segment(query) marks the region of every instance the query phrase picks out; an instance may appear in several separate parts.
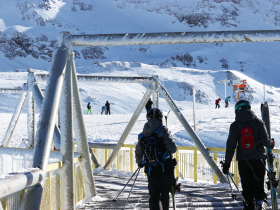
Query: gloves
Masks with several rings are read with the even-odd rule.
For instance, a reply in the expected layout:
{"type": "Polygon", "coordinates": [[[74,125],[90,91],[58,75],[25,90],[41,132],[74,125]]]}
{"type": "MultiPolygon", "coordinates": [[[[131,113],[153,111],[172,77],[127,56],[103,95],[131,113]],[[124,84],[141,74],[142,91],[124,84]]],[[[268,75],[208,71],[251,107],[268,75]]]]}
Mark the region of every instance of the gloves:
{"type": "Polygon", "coordinates": [[[222,167],[223,169],[222,170],[224,174],[228,174],[229,172],[230,164],[223,163],[222,167]]]}
{"type": "Polygon", "coordinates": [[[273,137],[271,140],[273,144],[272,144],[271,148],[273,149],[275,146],[275,141],[273,137]]]}
{"type": "Polygon", "coordinates": [[[141,163],[139,164],[138,165],[139,168],[143,168],[144,166],[145,165],[141,163]]]}

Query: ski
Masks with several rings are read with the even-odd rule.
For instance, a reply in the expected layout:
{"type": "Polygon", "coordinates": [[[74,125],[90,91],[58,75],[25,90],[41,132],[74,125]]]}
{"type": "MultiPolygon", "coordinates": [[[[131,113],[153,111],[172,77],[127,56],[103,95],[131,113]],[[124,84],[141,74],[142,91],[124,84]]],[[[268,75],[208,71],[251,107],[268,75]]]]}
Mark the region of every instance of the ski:
{"type": "MultiPolygon", "coordinates": [[[[269,190],[271,190],[271,199],[272,209],[274,210],[278,210],[278,206],[277,199],[276,189],[278,185],[278,183],[276,180],[275,175],[276,177],[276,173],[274,170],[273,161],[274,155],[272,151],[272,148],[267,147],[267,160],[268,168],[269,172],[268,173],[269,182],[267,183],[268,189],[269,190]]],[[[271,139],[270,127],[269,108],[268,103],[266,102],[261,106],[262,112],[262,119],[265,123],[266,128],[269,136],[269,139],[271,139]]]]}

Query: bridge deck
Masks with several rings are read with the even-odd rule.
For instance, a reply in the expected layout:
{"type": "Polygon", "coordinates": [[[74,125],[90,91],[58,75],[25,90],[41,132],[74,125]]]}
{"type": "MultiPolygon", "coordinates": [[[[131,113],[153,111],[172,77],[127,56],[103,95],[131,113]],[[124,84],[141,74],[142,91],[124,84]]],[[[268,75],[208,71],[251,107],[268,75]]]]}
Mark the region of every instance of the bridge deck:
{"type": "MultiPolygon", "coordinates": [[[[125,204],[133,182],[132,179],[129,184],[125,189],[125,190],[118,198],[116,202],[112,201],[118,194],[128,180],[130,178],[124,177],[120,177],[109,175],[94,174],[98,195],[100,197],[100,201],[88,202],[80,208],[80,210],[101,209],[144,209],[149,209],[148,202],[149,196],[147,188],[148,184],[147,179],[143,176],[137,180],[126,205],[125,204]]],[[[176,194],[177,209],[194,210],[199,209],[210,210],[233,209],[243,209],[242,201],[239,195],[236,192],[237,198],[237,202],[231,198],[231,191],[227,186],[217,185],[212,185],[200,183],[184,182],[182,185],[180,193],[176,194]]],[[[170,197],[170,209],[172,209],[172,200],[170,197]]]]}

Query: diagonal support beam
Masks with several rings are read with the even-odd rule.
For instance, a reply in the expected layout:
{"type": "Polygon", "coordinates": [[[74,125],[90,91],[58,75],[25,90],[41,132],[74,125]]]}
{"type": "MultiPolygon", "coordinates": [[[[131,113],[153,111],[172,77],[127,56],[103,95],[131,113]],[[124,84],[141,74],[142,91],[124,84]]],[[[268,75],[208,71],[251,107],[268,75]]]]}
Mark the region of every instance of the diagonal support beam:
{"type": "Polygon", "coordinates": [[[217,164],[210,155],[203,143],[197,135],[193,130],[173,100],[163,85],[160,85],[159,90],[162,95],[174,113],[190,136],[205,159],[213,170],[214,172],[220,180],[221,183],[223,183],[227,182],[226,178],[223,174],[221,170],[219,168],[217,164]]]}
{"type": "Polygon", "coordinates": [[[130,132],[138,118],[146,104],[148,100],[153,92],[152,85],[150,85],[147,90],[141,101],[133,115],[119,140],[116,146],[109,157],[107,162],[104,166],[104,169],[109,170],[110,166],[116,157],[125,141],[130,132]]]}
{"type": "Polygon", "coordinates": [[[27,96],[27,84],[25,83],[22,88],[22,92],[16,108],[13,115],[8,128],[5,136],[1,144],[2,147],[7,147],[8,145],[12,135],[15,128],[21,112],[24,104],[26,100],[27,96]]]}
{"type": "MultiPolygon", "coordinates": [[[[35,145],[33,163],[33,168],[38,168],[42,169],[44,173],[46,173],[53,136],[56,118],[58,110],[59,102],[60,97],[61,93],[65,69],[68,56],[68,49],[64,47],[60,47],[54,53],[52,66],[50,70],[50,75],[42,107],[42,111],[38,124],[38,130],[35,141],[35,145]]],[[[30,209],[39,210],[40,208],[41,201],[43,189],[43,185],[38,185],[28,190],[25,194],[21,204],[21,209],[30,209]]]]}
{"type": "Polygon", "coordinates": [[[77,149],[80,154],[82,159],[80,163],[84,180],[84,184],[86,192],[86,200],[88,200],[95,196],[97,194],[95,186],[93,174],[92,170],[92,166],[89,152],[89,148],[87,139],[86,130],[84,124],[84,122],[81,101],[78,86],[76,71],[74,60],[74,53],[71,54],[72,66],[72,76],[73,98],[73,118],[75,135],[76,139],[77,149]]]}
{"type": "MultiPolygon", "coordinates": [[[[44,97],[42,92],[37,82],[36,81],[35,77],[33,72],[28,74],[29,84],[32,85],[32,91],[33,97],[35,102],[38,107],[42,107],[44,97]]],[[[56,149],[60,149],[60,131],[57,125],[58,124],[55,124],[54,133],[53,139],[54,145],[56,148],[56,149]]]]}

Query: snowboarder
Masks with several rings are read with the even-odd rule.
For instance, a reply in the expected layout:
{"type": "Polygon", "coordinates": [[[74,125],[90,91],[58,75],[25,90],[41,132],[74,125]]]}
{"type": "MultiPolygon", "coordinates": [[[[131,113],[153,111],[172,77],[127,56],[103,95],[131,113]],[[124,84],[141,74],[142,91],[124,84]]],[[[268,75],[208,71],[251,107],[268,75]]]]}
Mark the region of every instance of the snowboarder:
{"type": "Polygon", "coordinates": [[[240,100],[235,104],[235,115],[236,113],[235,121],[231,124],[226,145],[226,152],[225,161],[223,165],[223,173],[227,175],[236,147],[237,147],[236,157],[243,190],[242,194],[246,202],[244,205],[244,210],[255,210],[255,201],[257,209],[265,210],[267,205],[267,197],[264,191],[265,163],[266,155],[264,146],[274,148],[274,139],[269,139],[269,137],[264,122],[257,117],[251,109],[250,101],[240,100]]]}
{"type": "Polygon", "coordinates": [[[107,99],[105,106],[106,106],[106,112],[108,113],[105,113],[110,115],[110,104],[107,99]]]}
{"type": "Polygon", "coordinates": [[[148,101],[145,106],[145,107],[147,111],[147,114],[151,108],[152,110],[152,105],[153,103],[150,97],[148,101]]]}
{"type": "Polygon", "coordinates": [[[216,104],[215,110],[217,107],[220,108],[219,101],[220,103],[221,99],[220,97],[219,99],[215,100],[215,106],[216,104]]]}
{"type": "Polygon", "coordinates": [[[225,108],[229,107],[228,106],[228,104],[230,100],[231,96],[228,96],[225,100],[225,108]]]}
{"type": "Polygon", "coordinates": [[[87,115],[90,111],[90,114],[92,114],[91,107],[90,101],[89,103],[88,101],[87,107],[88,111],[87,109],[87,115]]]}
{"type": "Polygon", "coordinates": [[[107,114],[106,110],[106,106],[102,106],[102,110],[101,114],[102,116],[103,112],[106,114],[107,114]]]}
{"type": "MultiPolygon", "coordinates": [[[[149,201],[149,205],[150,209],[160,209],[159,204],[160,200],[162,204],[163,210],[169,210],[169,193],[174,180],[174,159],[172,159],[172,153],[175,153],[177,149],[176,145],[169,130],[162,124],[162,120],[163,116],[161,110],[154,108],[149,110],[148,114],[146,115],[148,122],[144,126],[143,131],[138,137],[138,141],[135,152],[136,162],[140,168],[145,166],[145,170],[144,170],[148,177],[148,188],[150,197],[149,201]],[[153,156],[149,151],[146,146],[148,146],[144,142],[150,138],[151,136],[157,144],[159,149],[164,155],[160,157],[157,155],[154,156],[155,159],[149,159],[153,156]],[[156,164],[150,165],[153,163],[158,163],[156,164]],[[149,156],[147,159],[147,154],[149,156]]],[[[150,151],[154,151],[153,149],[150,151]]]]}

